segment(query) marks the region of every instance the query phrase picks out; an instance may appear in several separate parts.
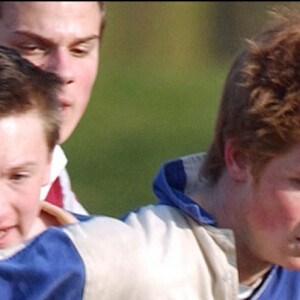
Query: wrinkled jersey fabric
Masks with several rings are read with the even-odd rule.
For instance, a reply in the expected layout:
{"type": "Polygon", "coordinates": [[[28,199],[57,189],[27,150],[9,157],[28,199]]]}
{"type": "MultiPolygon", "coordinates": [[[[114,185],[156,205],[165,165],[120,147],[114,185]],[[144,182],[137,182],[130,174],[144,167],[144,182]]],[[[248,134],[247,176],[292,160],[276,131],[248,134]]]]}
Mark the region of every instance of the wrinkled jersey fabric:
{"type": "MultiPolygon", "coordinates": [[[[185,214],[192,218],[201,225],[217,226],[215,220],[200,207],[200,206],[190,199],[188,195],[201,187],[201,174],[199,174],[199,170],[205,158],[205,153],[199,153],[168,161],[162,165],[153,182],[153,190],[155,194],[159,199],[159,203],[176,207],[185,214]]],[[[279,299],[300,300],[300,271],[291,271],[275,265],[267,275],[258,289],[252,295],[249,299],[272,300],[279,299]]]]}
{"type": "MultiPolygon", "coordinates": [[[[75,215],[77,220],[63,223],[58,227],[50,227],[40,235],[15,247],[0,250],[0,283],[1,299],[10,300],[72,299],[101,300],[227,300],[236,300],[238,293],[238,277],[235,256],[234,234],[230,229],[219,229],[213,218],[187,196],[196,189],[201,188],[201,183],[198,179],[197,171],[203,159],[203,155],[194,155],[168,162],[161,168],[153,183],[154,192],[160,200],[157,204],[144,206],[126,214],[120,220],[103,216],[91,216],[75,215]]],[[[265,278],[259,288],[252,294],[251,299],[270,300],[300,300],[300,272],[286,270],[275,265],[265,278]]],[[[61,220],[62,210],[47,203],[46,212],[60,215],[56,220],[61,220]]]]}
{"type": "Polygon", "coordinates": [[[84,266],[80,257],[74,246],[68,236],[64,232],[57,228],[51,227],[35,239],[31,241],[22,249],[12,256],[0,261],[0,299],[12,300],[22,300],[26,299],[39,300],[61,299],[70,300],[82,299],[85,277],[85,273],[84,266]]]}

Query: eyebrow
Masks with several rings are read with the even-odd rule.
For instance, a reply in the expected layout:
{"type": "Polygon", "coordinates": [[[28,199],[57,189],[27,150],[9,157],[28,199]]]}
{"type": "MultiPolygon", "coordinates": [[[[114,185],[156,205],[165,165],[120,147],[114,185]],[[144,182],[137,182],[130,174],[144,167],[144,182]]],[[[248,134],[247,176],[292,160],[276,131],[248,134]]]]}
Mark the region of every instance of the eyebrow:
{"type": "MultiPolygon", "coordinates": [[[[54,42],[50,39],[35,33],[28,31],[21,31],[18,30],[14,31],[14,34],[19,35],[27,36],[27,37],[39,40],[46,44],[54,44],[54,42]]],[[[74,45],[88,42],[92,40],[100,40],[100,35],[96,34],[92,34],[92,35],[86,37],[74,39],[76,40],[71,43],[74,45]]]]}
{"type": "Polygon", "coordinates": [[[13,170],[20,170],[26,168],[35,168],[38,164],[36,162],[28,161],[23,161],[25,162],[21,162],[15,165],[12,165],[10,169],[13,170]]]}

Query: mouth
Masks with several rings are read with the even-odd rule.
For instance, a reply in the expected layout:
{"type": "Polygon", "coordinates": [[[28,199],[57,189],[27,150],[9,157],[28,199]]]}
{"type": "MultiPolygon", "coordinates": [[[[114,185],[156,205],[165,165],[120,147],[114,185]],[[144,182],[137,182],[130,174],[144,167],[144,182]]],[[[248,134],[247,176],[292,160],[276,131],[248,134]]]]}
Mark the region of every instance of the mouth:
{"type": "Polygon", "coordinates": [[[11,246],[17,242],[20,242],[19,238],[15,238],[17,237],[16,232],[16,226],[10,226],[8,227],[7,227],[0,229],[0,249],[6,248],[11,246]]]}
{"type": "Polygon", "coordinates": [[[64,99],[60,99],[60,110],[62,117],[64,117],[67,111],[71,106],[71,103],[64,99]]]}
{"type": "Polygon", "coordinates": [[[7,241],[8,235],[9,237],[10,229],[12,229],[12,227],[8,227],[10,228],[4,228],[0,229],[0,242],[1,246],[4,242],[4,245],[7,241]]]}
{"type": "Polygon", "coordinates": [[[59,101],[62,108],[68,107],[71,106],[71,102],[65,98],[61,97],[60,99],[59,97],[59,101]]]}
{"type": "Polygon", "coordinates": [[[67,108],[71,106],[68,105],[61,105],[60,107],[60,111],[63,112],[67,109],[69,109],[67,108]]]}

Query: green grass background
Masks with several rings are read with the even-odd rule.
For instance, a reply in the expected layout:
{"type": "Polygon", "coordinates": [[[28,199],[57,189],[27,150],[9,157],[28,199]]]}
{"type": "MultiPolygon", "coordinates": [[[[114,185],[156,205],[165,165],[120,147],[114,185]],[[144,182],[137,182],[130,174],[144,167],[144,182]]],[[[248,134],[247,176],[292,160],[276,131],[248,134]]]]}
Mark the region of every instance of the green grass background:
{"type": "Polygon", "coordinates": [[[128,210],[156,201],[152,192],[152,181],[160,166],[164,161],[188,154],[206,150],[211,140],[222,86],[231,60],[245,39],[254,35],[266,18],[266,8],[273,6],[275,2],[241,2],[237,1],[217,2],[148,2],[138,1],[136,2],[107,2],[107,24],[101,44],[100,55],[99,73],[87,111],[73,135],[63,146],[69,160],[68,168],[73,188],[80,200],[90,213],[105,214],[119,217],[128,210]]]}
{"type": "Polygon", "coordinates": [[[69,160],[68,166],[73,188],[80,200],[90,213],[104,214],[119,217],[128,210],[149,203],[157,201],[152,193],[152,181],[161,164],[166,160],[205,150],[211,139],[221,89],[227,66],[210,65],[186,70],[174,70],[132,65],[121,67],[105,63],[101,66],[92,98],[85,115],[74,134],[63,146],[69,160]]]}

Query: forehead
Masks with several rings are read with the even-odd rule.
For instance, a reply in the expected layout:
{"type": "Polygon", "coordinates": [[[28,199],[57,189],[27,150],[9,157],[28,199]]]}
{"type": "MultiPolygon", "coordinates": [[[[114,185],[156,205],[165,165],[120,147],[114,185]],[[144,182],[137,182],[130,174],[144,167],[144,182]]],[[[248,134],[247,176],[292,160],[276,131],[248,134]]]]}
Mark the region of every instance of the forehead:
{"type": "Polygon", "coordinates": [[[93,35],[99,35],[101,16],[98,2],[60,2],[23,2],[19,2],[2,2],[1,7],[1,17],[0,22],[1,34],[11,34],[17,31],[31,32],[38,35],[41,35],[47,38],[61,39],[84,38],[93,35]]]}
{"type": "Polygon", "coordinates": [[[45,144],[46,146],[46,138],[44,134],[44,124],[41,117],[36,111],[28,111],[30,112],[21,113],[8,116],[0,118],[0,135],[1,145],[0,149],[1,153],[4,150],[10,152],[14,150],[20,149],[20,145],[24,146],[27,145],[31,149],[33,141],[37,141],[40,145],[45,144]],[[26,130],[26,128],[31,128],[31,130],[26,130]],[[11,147],[11,149],[6,149],[6,147],[11,147]]]}
{"type": "Polygon", "coordinates": [[[265,170],[269,170],[267,171],[271,174],[283,173],[281,174],[296,174],[300,175],[300,143],[294,145],[290,150],[283,154],[273,158],[270,162],[267,163],[265,170]]]}
{"type": "Polygon", "coordinates": [[[27,112],[0,118],[0,138],[1,142],[0,153],[0,171],[13,168],[16,168],[30,164],[38,167],[42,165],[48,157],[49,153],[43,124],[41,118],[34,112],[27,112]]]}

